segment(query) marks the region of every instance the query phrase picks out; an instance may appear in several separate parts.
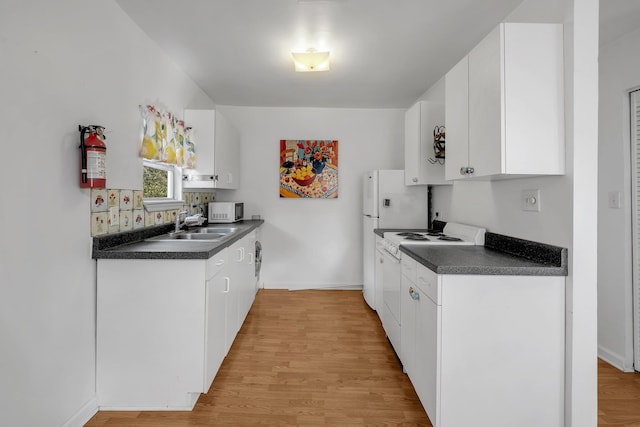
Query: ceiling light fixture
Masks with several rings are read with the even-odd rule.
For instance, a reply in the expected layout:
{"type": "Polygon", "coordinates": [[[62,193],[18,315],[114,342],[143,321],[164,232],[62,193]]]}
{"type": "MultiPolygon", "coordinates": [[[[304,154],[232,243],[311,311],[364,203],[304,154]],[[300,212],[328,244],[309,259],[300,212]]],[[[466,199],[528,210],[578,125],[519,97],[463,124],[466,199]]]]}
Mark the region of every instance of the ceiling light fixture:
{"type": "Polygon", "coordinates": [[[291,53],[295,66],[295,72],[304,72],[327,71],[330,69],[329,58],[330,51],[324,51],[320,52],[315,49],[311,48],[303,52],[293,52],[291,53]]]}

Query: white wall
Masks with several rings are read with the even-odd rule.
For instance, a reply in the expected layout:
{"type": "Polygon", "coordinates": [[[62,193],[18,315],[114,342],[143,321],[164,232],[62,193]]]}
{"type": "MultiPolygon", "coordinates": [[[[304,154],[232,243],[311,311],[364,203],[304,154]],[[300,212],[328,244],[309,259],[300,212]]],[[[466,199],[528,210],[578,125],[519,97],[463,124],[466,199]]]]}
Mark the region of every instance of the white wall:
{"type": "Polygon", "coordinates": [[[632,258],[631,199],[629,91],[640,87],[640,58],[637,54],[640,43],[640,29],[600,48],[599,168],[598,229],[599,250],[598,257],[598,344],[600,356],[619,368],[628,371],[633,370],[632,295],[632,258]],[[609,191],[619,191],[623,195],[621,209],[608,208],[608,195],[609,191]]]}
{"type": "Polygon", "coordinates": [[[241,189],[233,192],[217,191],[217,200],[234,199],[245,201],[246,217],[259,213],[266,220],[261,230],[261,238],[264,251],[262,277],[266,288],[306,288],[362,285],[362,264],[361,177],[365,171],[373,169],[402,169],[404,161],[403,153],[404,111],[396,109],[364,109],[268,108],[219,106],[219,110],[240,130],[242,142],[242,160],[241,189]],[[336,200],[279,198],[279,143],[280,139],[339,139],[339,196],[336,200]]]}
{"type": "Polygon", "coordinates": [[[68,0],[55,2],[44,0],[17,1],[5,0],[0,7],[0,117],[3,153],[0,171],[3,187],[0,219],[3,224],[0,265],[0,426],[41,426],[80,425],[95,409],[95,262],[90,257],[89,191],[79,188],[78,124],[101,124],[107,127],[108,165],[108,187],[141,189],[142,168],[137,152],[140,121],[137,105],[144,103],[162,104],[178,114],[186,106],[207,108],[214,105],[128,18],[113,1],[68,0]]]}

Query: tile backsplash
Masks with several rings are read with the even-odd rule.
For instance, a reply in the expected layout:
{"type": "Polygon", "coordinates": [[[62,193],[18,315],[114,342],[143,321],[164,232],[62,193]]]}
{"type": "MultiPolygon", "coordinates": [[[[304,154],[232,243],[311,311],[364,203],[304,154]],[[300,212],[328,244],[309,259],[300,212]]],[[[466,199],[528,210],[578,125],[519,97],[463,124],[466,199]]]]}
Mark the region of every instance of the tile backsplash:
{"type": "Polygon", "coordinates": [[[214,200],[215,192],[183,192],[183,209],[149,212],[144,209],[142,190],[116,189],[92,189],[90,210],[91,220],[91,236],[95,236],[133,230],[148,226],[165,224],[174,222],[178,211],[186,210],[191,215],[202,212],[206,217],[208,203],[214,200]]]}

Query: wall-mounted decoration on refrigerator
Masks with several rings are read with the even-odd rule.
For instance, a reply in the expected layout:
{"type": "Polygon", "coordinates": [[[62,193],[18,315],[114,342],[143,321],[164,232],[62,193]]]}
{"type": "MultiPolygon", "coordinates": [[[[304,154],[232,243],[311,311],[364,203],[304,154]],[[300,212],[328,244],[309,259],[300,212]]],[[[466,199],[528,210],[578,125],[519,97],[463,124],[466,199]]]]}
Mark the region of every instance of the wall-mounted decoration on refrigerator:
{"type": "Polygon", "coordinates": [[[338,140],[280,140],[280,197],[285,198],[338,198],[338,140]]]}

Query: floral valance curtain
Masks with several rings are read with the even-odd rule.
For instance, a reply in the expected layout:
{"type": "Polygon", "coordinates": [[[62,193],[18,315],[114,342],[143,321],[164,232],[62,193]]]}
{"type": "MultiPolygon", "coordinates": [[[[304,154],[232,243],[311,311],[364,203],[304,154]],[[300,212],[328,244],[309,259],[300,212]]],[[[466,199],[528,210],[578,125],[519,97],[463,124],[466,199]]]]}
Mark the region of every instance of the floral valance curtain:
{"type": "Polygon", "coordinates": [[[144,132],[139,155],[145,159],[162,162],[175,165],[186,168],[195,168],[195,144],[192,138],[192,128],[186,127],[183,120],[179,120],[170,112],[162,111],[151,105],[139,106],[142,117],[144,128],[144,132]]]}

